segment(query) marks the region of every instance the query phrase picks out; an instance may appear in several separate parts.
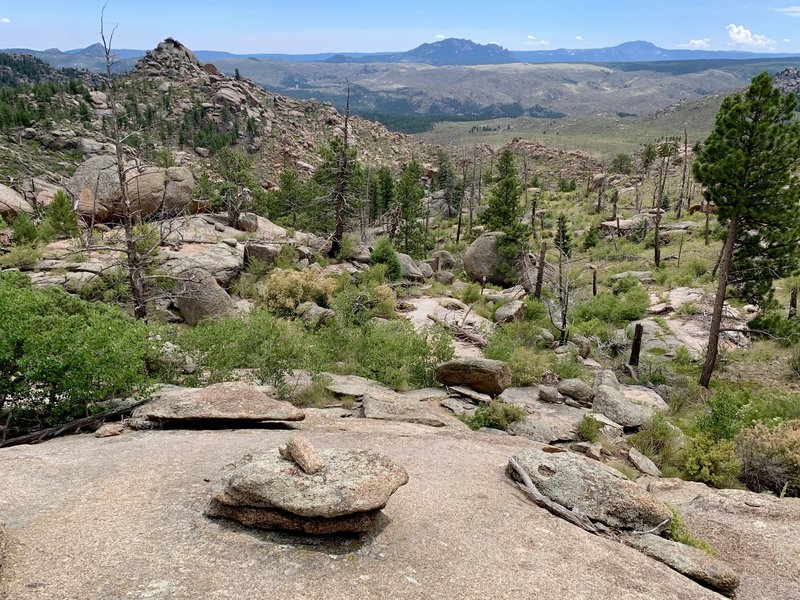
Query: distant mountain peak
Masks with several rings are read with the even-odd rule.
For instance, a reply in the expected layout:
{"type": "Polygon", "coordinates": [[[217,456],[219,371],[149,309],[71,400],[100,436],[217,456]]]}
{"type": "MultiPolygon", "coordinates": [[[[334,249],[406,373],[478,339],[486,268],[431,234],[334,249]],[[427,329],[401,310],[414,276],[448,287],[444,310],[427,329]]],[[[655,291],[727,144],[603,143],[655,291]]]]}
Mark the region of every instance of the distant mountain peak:
{"type": "Polygon", "coordinates": [[[479,44],[470,40],[455,38],[449,38],[435,42],[423,44],[409,51],[399,55],[400,59],[411,62],[423,62],[434,65],[440,64],[459,65],[494,64],[510,63],[518,61],[511,52],[496,44],[479,44]]]}

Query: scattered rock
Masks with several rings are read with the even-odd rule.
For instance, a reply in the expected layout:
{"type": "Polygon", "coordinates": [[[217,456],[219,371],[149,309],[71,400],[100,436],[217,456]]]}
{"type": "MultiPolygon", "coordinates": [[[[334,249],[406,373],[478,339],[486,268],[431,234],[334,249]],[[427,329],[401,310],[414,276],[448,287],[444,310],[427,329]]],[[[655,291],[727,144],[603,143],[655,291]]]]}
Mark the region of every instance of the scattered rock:
{"type": "Polygon", "coordinates": [[[423,261],[417,262],[417,267],[424,279],[428,279],[434,276],[434,272],[430,265],[423,261]]]}
{"type": "Polygon", "coordinates": [[[627,271],[625,272],[619,273],[612,276],[609,279],[613,281],[616,281],[630,277],[634,278],[638,280],[643,284],[650,284],[655,283],[651,271],[627,271]]]}
{"type": "Polygon", "coordinates": [[[98,428],[95,432],[95,437],[101,438],[117,436],[123,433],[124,429],[124,425],[120,422],[115,422],[113,423],[105,423],[98,428]]]}
{"type": "Polygon", "coordinates": [[[665,412],[668,410],[668,405],[653,391],[640,386],[621,386],[620,390],[604,384],[596,388],[592,409],[603,414],[624,427],[640,427],[649,421],[657,411],[665,412]]]}
{"type": "Polygon", "coordinates": [[[203,388],[188,388],[168,385],[161,388],[149,402],[135,409],[132,416],[162,423],[167,422],[246,421],[253,422],[278,421],[299,421],[305,418],[303,411],[286,402],[275,399],[273,388],[249,385],[239,382],[223,382],[203,388]]]}
{"type": "Polygon", "coordinates": [[[550,454],[536,448],[529,448],[517,454],[514,458],[528,474],[541,493],[570,510],[578,510],[593,520],[615,529],[643,531],[652,529],[671,519],[673,514],[665,504],[636,484],[603,464],[573,453],[550,454]]]}
{"type": "Polygon", "coordinates": [[[323,450],[316,453],[325,466],[315,473],[306,473],[294,462],[287,461],[274,451],[245,456],[239,463],[225,470],[215,488],[205,513],[209,517],[232,519],[251,527],[297,531],[317,535],[336,533],[364,533],[374,526],[379,512],[384,507],[393,493],[408,481],[408,476],[404,470],[385,457],[370,451],[348,450],[323,450]]]}
{"type": "Polygon", "coordinates": [[[624,543],[648,556],[665,564],[676,571],[708,587],[728,596],[733,596],[740,583],[738,574],[726,564],[719,560],[710,556],[701,550],[651,534],[643,535],[626,535],[623,539],[624,543]]]}
{"type": "Polygon", "coordinates": [[[523,320],[525,313],[525,303],[519,300],[514,300],[499,307],[495,312],[495,322],[499,324],[523,320]]]}
{"type": "Polygon", "coordinates": [[[246,212],[240,214],[237,221],[238,228],[243,231],[251,233],[255,233],[258,232],[259,226],[258,216],[254,213],[246,212]]]}
{"type": "Polygon", "coordinates": [[[437,271],[433,276],[436,281],[444,285],[451,285],[455,282],[455,277],[452,272],[446,271],[437,271]]]}
{"type": "Polygon", "coordinates": [[[437,366],[435,373],[436,380],[445,385],[464,385],[474,390],[494,397],[502,393],[511,383],[511,372],[507,365],[502,361],[474,358],[464,358],[453,360],[437,366]]]}
{"type": "Polygon", "coordinates": [[[577,335],[573,335],[570,341],[578,348],[578,352],[579,356],[583,359],[587,359],[591,353],[592,346],[591,341],[587,338],[583,336],[577,335]]]}
{"type": "Polygon", "coordinates": [[[401,274],[402,278],[412,281],[419,282],[423,282],[425,278],[423,274],[419,269],[413,259],[409,255],[402,253],[397,253],[397,257],[400,262],[401,268],[401,274]]]}
{"type": "Polygon", "coordinates": [[[492,401],[492,397],[487,394],[483,394],[475,391],[467,387],[461,386],[448,386],[447,389],[451,392],[463,397],[467,398],[471,401],[477,403],[489,403],[492,401]]]}
{"type": "Polygon", "coordinates": [[[300,318],[306,326],[312,329],[317,329],[331,321],[335,316],[335,312],[330,309],[321,307],[312,301],[308,301],[301,304],[296,308],[295,312],[300,318]]]}
{"type": "Polygon", "coordinates": [[[568,379],[558,383],[557,391],[561,394],[574,399],[584,406],[591,406],[594,395],[594,391],[586,383],[579,379],[568,379]]]}
{"type": "Polygon", "coordinates": [[[550,386],[543,385],[539,387],[539,393],[538,397],[541,401],[549,403],[564,403],[564,398],[557,388],[550,386]]]}
{"type": "Polygon", "coordinates": [[[647,475],[655,477],[661,477],[661,472],[654,462],[635,448],[631,448],[629,451],[628,456],[630,460],[639,471],[647,475]]]}

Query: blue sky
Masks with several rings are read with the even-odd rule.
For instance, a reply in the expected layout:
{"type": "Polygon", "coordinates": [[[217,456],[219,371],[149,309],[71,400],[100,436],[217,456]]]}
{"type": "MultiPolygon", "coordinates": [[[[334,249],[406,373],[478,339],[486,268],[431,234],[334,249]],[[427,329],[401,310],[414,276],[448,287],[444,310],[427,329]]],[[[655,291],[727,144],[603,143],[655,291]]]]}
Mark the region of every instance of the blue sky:
{"type": "MultiPolygon", "coordinates": [[[[665,48],[734,49],[753,51],[800,52],[800,0],[738,2],[727,0],[669,0],[658,2],[639,0],[578,1],[570,0],[483,0],[405,1],[387,4],[373,0],[317,1],[193,0],[110,0],[106,13],[107,23],[118,24],[115,47],[148,49],[170,35],[194,49],[257,52],[309,53],[331,51],[399,51],[447,37],[468,38],[481,43],[496,42],[510,49],[587,48],[610,46],[633,40],[647,40],[665,48]]],[[[83,47],[98,41],[101,0],[0,0],[0,47],[61,48],[83,47]]]]}

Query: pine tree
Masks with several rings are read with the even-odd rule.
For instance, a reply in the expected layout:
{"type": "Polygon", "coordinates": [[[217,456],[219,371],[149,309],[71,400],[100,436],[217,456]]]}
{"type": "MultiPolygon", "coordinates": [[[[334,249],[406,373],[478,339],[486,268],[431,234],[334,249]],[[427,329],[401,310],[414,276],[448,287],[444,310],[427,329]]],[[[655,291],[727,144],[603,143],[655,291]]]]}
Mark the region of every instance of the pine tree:
{"type": "Polygon", "coordinates": [[[420,183],[422,175],[421,165],[415,159],[402,166],[401,175],[395,187],[395,199],[399,216],[399,234],[406,254],[418,254],[424,250],[424,231],[420,220],[424,214],[424,207],[422,201],[424,191],[420,183]]]}
{"type": "Polygon", "coordinates": [[[571,257],[572,251],[572,244],[567,222],[566,217],[562,212],[557,219],[557,228],[554,242],[556,247],[567,257],[571,257]]]}
{"type": "Polygon", "coordinates": [[[54,195],[51,203],[47,208],[45,212],[45,222],[51,230],[54,235],[58,237],[70,237],[78,233],[77,219],[77,215],[69,198],[64,190],[58,189],[54,195]]]}
{"type": "Polygon", "coordinates": [[[21,245],[33,243],[37,239],[38,235],[36,227],[30,217],[30,216],[25,213],[20,213],[14,220],[12,226],[12,242],[16,245],[21,245]]]}
{"type": "Polygon", "coordinates": [[[794,114],[797,101],[795,94],[783,94],[773,86],[769,74],[765,72],[755,77],[745,94],[737,93],[725,99],[717,116],[714,129],[701,149],[693,166],[693,173],[698,182],[705,186],[704,198],[718,206],[717,219],[727,230],[719,271],[719,279],[701,384],[708,387],[716,362],[723,308],[729,282],[736,287],[739,295],[751,301],[762,303],[770,298],[773,280],[796,273],[800,259],[797,248],[800,237],[800,183],[795,173],[800,161],[800,126],[794,114]]]}
{"type": "Polygon", "coordinates": [[[518,202],[523,190],[514,163],[514,156],[510,149],[506,149],[499,155],[497,167],[499,173],[495,179],[495,185],[490,195],[488,207],[481,216],[481,221],[490,231],[501,231],[509,235],[515,233],[521,223],[522,212],[525,208],[518,202]]]}

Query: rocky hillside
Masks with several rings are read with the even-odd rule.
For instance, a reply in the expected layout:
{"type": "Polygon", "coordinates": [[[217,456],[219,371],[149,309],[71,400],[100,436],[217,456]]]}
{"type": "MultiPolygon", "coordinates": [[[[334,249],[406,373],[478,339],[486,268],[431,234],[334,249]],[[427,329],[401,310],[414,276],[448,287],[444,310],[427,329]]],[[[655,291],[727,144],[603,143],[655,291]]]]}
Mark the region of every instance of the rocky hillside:
{"type": "MultiPolygon", "coordinates": [[[[224,147],[232,147],[249,153],[260,182],[267,190],[276,184],[278,174],[287,166],[308,174],[321,162],[320,153],[330,140],[341,135],[344,119],[332,106],[310,101],[295,100],[267,92],[249,80],[225,76],[214,65],[201,63],[190,50],[176,40],[167,39],[138,61],[131,73],[118,79],[118,107],[123,115],[123,128],[131,153],[147,163],[171,153],[169,162],[192,168],[224,147]]],[[[44,98],[31,92],[19,101],[31,109],[19,119],[26,127],[19,132],[31,144],[5,145],[2,150],[5,163],[0,173],[2,183],[11,183],[35,176],[59,184],[61,177],[71,175],[80,159],[109,153],[109,111],[106,92],[94,88],[90,93],[85,90],[60,90],[44,98]],[[48,119],[37,118],[42,112],[48,119]]],[[[387,130],[383,126],[355,117],[350,120],[349,140],[363,164],[393,166],[414,157],[423,158],[429,154],[428,146],[387,130]]]]}

